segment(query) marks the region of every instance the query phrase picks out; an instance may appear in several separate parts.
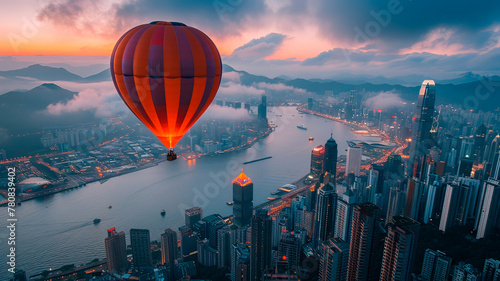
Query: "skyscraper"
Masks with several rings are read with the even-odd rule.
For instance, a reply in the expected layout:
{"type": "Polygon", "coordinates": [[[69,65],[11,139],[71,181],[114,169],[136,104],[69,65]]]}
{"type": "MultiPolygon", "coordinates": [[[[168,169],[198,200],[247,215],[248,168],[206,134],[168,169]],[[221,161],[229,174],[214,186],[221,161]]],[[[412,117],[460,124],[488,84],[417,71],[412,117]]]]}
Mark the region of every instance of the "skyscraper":
{"type": "Polygon", "coordinates": [[[126,244],[125,233],[122,231],[118,233],[115,229],[116,228],[108,229],[108,236],[105,240],[105,246],[107,262],[108,271],[110,274],[117,273],[124,273],[127,269],[127,261],[126,244]]]}
{"type": "Polygon", "coordinates": [[[486,152],[488,153],[484,156],[487,165],[485,165],[487,168],[486,172],[490,175],[493,175],[496,167],[496,163],[494,162],[498,162],[498,158],[497,156],[500,151],[500,135],[497,135],[491,142],[486,152]]]}
{"type": "Polygon", "coordinates": [[[390,179],[385,182],[389,187],[389,194],[386,216],[386,222],[387,224],[392,221],[392,217],[404,214],[406,205],[406,181],[390,179]]]}
{"type": "Polygon", "coordinates": [[[472,218],[476,216],[476,210],[478,209],[477,205],[480,181],[478,180],[468,178],[456,177],[446,187],[439,228],[442,231],[446,231],[450,226],[457,225],[465,225],[468,218],[472,218]]]}
{"type": "Polygon", "coordinates": [[[337,166],[338,149],[336,141],[333,138],[333,133],[331,136],[328,140],[325,145],[324,164],[324,172],[327,172],[331,174],[331,182],[335,183],[337,166]]]}
{"type": "Polygon", "coordinates": [[[431,249],[426,249],[423,262],[421,274],[424,280],[435,281],[444,281],[448,280],[448,277],[450,273],[452,263],[452,259],[444,253],[440,251],[435,251],[431,249]]]}
{"type": "Polygon", "coordinates": [[[231,262],[231,280],[238,281],[245,281],[250,280],[249,266],[250,260],[250,244],[246,243],[246,244],[241,243],[232,245],[231,262]]]}
{"type": "Polygon", "coordinates": [[[314,102],[313,98],[308,98],[308,102],[307,106],[308,104],[307,109],[309,110],[313,110],[314,104],[314,102]]]}
{"type": "Polygon", "coordinates": [[[242,171],[239,176],[233,181],[233,199],[234,203],[233,206],[234,224],[238,227],[242,227],[251,223],[252,214],[253,208],[253,184],[250,178],[248,178],[242,171]]]}
{"type": "Polygon", "coordinates": [[[209,267],[218,265],[217,264],[217,250],[213,248],[209,245],[209,243],[208,239],[198,239],[197,241],[198,263],[209,267]]]}
{"type": "Polygon", "coordinates": [[[336,195],[336,191],[335,187],[332,183],[328,183],[320,187],[318,191],[316,207],[315,228],[314,235],[314,239],[315,247],[319,247],[322,241],[326,241],[332,236],[333,232],[335,213],[337,200],[336,195]]]}
{"type": "Polygon", "coordinates": [[[193,229],[194,224],[199,221],[203,218],[203,212],[201,208],[199,207],[195,207],[185,210],[185,225],[192,229],[193,229]]]}
{"type": "Polygon", "coordinates": [[[351,141],[347,141],[348,146],[346,162],[346,168],[345,172],[346,176],[350,173],[352,173],[356,176],[360,176],[361,166],[362,154],[361,147],[351,141]]]}
{"type": "Polygon", "coordinates": [[[414,117],[412,127],[412,140],[410,146],[410,156],[408,164],[408,175],[413,177],[414,165],[415,161],[421,162],[417,160],[422,155],[426,154],[427,150],[434,145],[431,135],[431,131],[434,115],[435,93],[435,84],[433,80],[425,80],[422,84],[420,90],[417,103],[415,116],[414,117]]]}
{"type": "Polygon", "coordinates": [[[346,280],[349,256],[349,245],[348,243],[337,238],[333,238],[322,243],[319,252],[320,261],[319,266],[319,280],[326,281],[346,280]]]}
{"type": "Polygon", "coordinates": [[[266,127],[268,126],[267,111],[267,98],[264,94],[261,99],[261,103],[258,106],[258,119],[260,122],[260,127],[266,127]]]}
{"type": "Polygon", "coordinates": [[[165,230],[165,231],[161,236],[161,242],[162,264],[168,264],[170,269],[171,277],[174,277],[173,273],[175,272],[175,262],[177,259],[178,246],[177,241],[177,236],[176,232],[169,228],[165,230]]]}
{"type": "Polygon", "coordinates": [[[457,176],[466,177],[470,177],[471,175],[472,170],[473,166],[473,159],[466,157],[460,159],[458,169],[457,176]]]}
{"type": "Polygon", "coordinates": [[[482,163],[484,150],[485,148],[485,144],[486,128],[484,124],[482,124],[476,129],[475,133],[474,138],[473,159],[474,158],[476,164],[481,163],[482,163]]]}
{"type": "Polygon", "coordinates": [[[441,204],[442,202],[441,198],[443,198],[443,192],[445,188],[441,182],[436,179],[436,180],[428,185],[426,204],[423,221],[426,225],[429,221],[433,220],[437,213],[441,213],[442,208],[441,204]]]}
{"type": "Polygon", "coordinates": [[[500,261],[490,258],[486,259],[484,264],[483,271],[483,280],[486,281],[500,281],[500,261]]]}
{"type": "Polygon", "coordinates": [[[476,228],[477,230],[476,239],[480,239],[488,236],[492,234],[495,228],[500,228],[500,204],[497,203],[500,202],[500,181],[491,179],[484,183],[485,187],[481,196],[480,201],[480,207],[477,219],[476,228]]]}
{"type": "Polygon", "coordinates": [[[325,149],[323,145],[319,145],[319,146],[314,147],[311,154],[311,164],[310,173],[317,177],[318,177],[323,173],[325,154],[325,149]]]}
{"type": "Polygon", "coordinates": [[[231,253],[232,243],[236,242],[234,229],[236,229],[236,225],[230,224],[232,225],[226,225],[221,228],[217,230],[217,237],[218,241],[217,245],[218,259],[217,265],[219,269],[220,268],[229,267],[231,262],[231,253]]]}
{"type": "Polygon", "coordinates": [[[382,262],[382,267],[380,280],[390,280],[411,281],[412,269],[417,249],[417,244],[420,224],[407,216],[396,216],[392,218],[392,222],[388,224],[388,232],[384,244],[384,250],[382,262]]]}
{"type": "Polygon", "coordinates": [[[468,281],[476,281],[480,280],[479,277],[480,275],[477,269],[472,266],[473,265],[462,263],[464,262],[459,262],[459,264],[454,267],[452,281],[463,281],[461,280],[468,281]]]}
{"type": "Polygon", "coordinates": [[[379,221],[381,208],[372,203],[364,203],[357,206],[354,210],[351,232],[351,238],[347,276],[347,281],[360,281],[379,280],[382,256],[383,243],[381,239],[379,221]]]}
{"type": "Polygon", "coordinates": [[[179,229],[181,236],[181,257],[183,262],[196,261],[197,259],[197,238],[198,238],[197,234],[193,232],[190,228],[186,226],[181,226],[183,227],[179,227],[179,229]]]}
{"type": "Polygon", "coordinates": [[[260,281],[267,268],[271,267],[271,253],[272,243],[271,239],[272,227],[272,222],[271,217],[267,214],[267,210],[263,209],[258,209],[252,218],[251,237],[250,262],[250,280],[255,281],[260,281]]]}
{"type": "Polygon", "coordinates": [[[133,263],[136,267],[146,267],[152,265],[152,255],[150,241],[150,234],[149,230],[145,229],[130,229],[130,235],[131,245],[132,249],[133,263]]]}
{"type": "Polygon", "coordinates": [[[352,221],[353,211],[356,205],[357,201],[355,196],[349,188],[344,194],[338,196],[337,202],[337,206],[335,223],[333,237],[337,237],[349,244],[350,242],[351,227],[352,221]]]}
{"type": "Polygon", "coordinates": [[[299,269],[300,256],[301,250],[301,243],[300,238],[293,234],[293,232],[286,232],[285,234],[281,235],[281,239],[278,244],[278,258],[286,257],[286,261],[288,262],[289,274],[297,274],[299,269]]]}
{"type": "Polygon", "coordinates": [[[445,232],[447,228],[453,225],[456,215],[457,208],[460,194],[460,186],[457,184],[451,183],[453,184],[448,184],[446,188],[444,201],[443,206],[442,213],[439,226],[439,230],[445,232]]]}

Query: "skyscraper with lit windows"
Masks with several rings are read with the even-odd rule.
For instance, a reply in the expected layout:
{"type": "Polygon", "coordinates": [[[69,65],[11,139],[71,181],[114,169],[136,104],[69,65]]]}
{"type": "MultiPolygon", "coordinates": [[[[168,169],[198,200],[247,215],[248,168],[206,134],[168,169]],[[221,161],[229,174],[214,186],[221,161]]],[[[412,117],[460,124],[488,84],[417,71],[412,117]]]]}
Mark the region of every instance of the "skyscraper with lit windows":
{"type": "Polygon", "coordinates": [[[350,173],[352,173],[356,176],[360,175],[361,168],[362,154],[361,147],[354,143],[354,142],[349,141],[347,142],[348,146],[346,162],[346,168],[345,172],[346,176],[350,173]]]}
{"type": "Polygon", "coordinates": [[[419,235],[420,224],[409,217],[401,216],[394,216],[388,226],[387,236],[385,239],[380,280],[390,280],[411,281],[412,269],[417,249],[418,233],[419,235]]]}
{"type": "Polygon", "coordinates": [[[199,207],[195,207],[185,210],[185,225],[192,229],[195,223],[203,219],[203,212],[201,208],[199,207]]]}
{"type": "Polygon", "coordinates": [[[177,236],[176,232],[169,228],[165,230],[165,231],[161,236],[161,246],[162,260],[162,264],[168,264],[170,268],[171,277],[174,277],[173,273],[174,273],[175,262],[177,258],[178,247],[177,240],[177,236]]]}
{"type": "Polygon", "coordinates": [[[413,119],[412,130],[412,140],[410,146],[410,155],[408,165],[408,174],[413,177],[414,165],[415,161],[420,162],[418,158],[426,153],[427,150],[434,145],[431,135],[431,130],[433,121],[435,100],[435,82],[432,80],[424,80],[421,86],[417,102],[415,115],[413,119]]]}
{"type": "Polygon", "coordinates": [[[242,171],[238,177],[233,181],[233,206],[234,224],[238,227],[242,227],[250,224],[252,216],[253,208],[253,184],[250,178],[245,175],[242,171]]]}
{"type": "Polygon", "coordinates": [[[381,209],[373,203],[366,202],[355,207],[353,217],[351,231],[351,238],[347,276],[347,281],[368,280],[379,280],[383,246],[379,222],[381,209]]]}
{"type": "Polygon", "coordinates": [[[333,133],[330,138],[328,140],[325,145],[324,164],[324,172],[327,172],[331,174],[331,182],[335,183],[337,166],[338,148],[336,141],[333,138],[333,133]]]}
{"type": "Polygon", "coordinates": [[[147,267],[152,265],[152,254],[150,240],[150,231],[146,229],[130,229],[130,237],[132,250],[133,264],[137,267],[147,267]]]}
{"type": "Polygon", "coordinates": [[[258,209],[252,219],[251,236],[250,259],[250,281],[258,281],[263,280],[263,276],[267,269],[271,267],[272,235],[272,220],[265,209],[258,209]]]}
{"type": "Polygon", "coordinates": [[[322,144],[318,146],[314,147],[311,154],[311,162],[310,173],[314,175],[316,177],[318,177],[323,173],[325,156],[325,148],[322,144]]]}
{"type": "Polygon", "coordinates": [[[318,191],[316,207],[316,215],[314,224],[315,228],[314,233],[314,239],[315,247],[319,247],[321,243],[329,239],[333,235],[333,231],[335,222],[335,215],[337,200],[337,196],[335,187],[331,182],[320,187],[318,191]]]}
{"type": "Polygon", "coordinates": [[[110,274],[117,273],[124,273],[127,269],[127,264],[126,241],[125,234],[123,231],[119,232],[116,231],[114,227],[108,230],[108,236],[105,240],[105,246],[107,262],[108,271],[110,274]]]}

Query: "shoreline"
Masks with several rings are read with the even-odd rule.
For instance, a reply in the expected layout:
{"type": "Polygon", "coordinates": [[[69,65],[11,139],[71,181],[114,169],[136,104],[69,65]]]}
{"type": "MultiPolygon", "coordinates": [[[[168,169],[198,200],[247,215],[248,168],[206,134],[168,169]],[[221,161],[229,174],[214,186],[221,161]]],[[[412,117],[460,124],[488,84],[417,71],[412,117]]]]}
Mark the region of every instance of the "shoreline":
{"type": "Polygon", "coordinates": [[[354,124],[350,122],[336,118],[330,115],[323,114],[315,111],[310,110],[303,108],[307,105],[300,105],[296,108],[299,112],[312,115],[328,119],[333,121],[338,122],[357,130],[366,130],[371,134],[376,134],[377,136],[382,138],[382,137],[379,133],[373,132],[367,127],[362,127],[358,124],[354,124]]]}
{"type": "MultiPolygon", "coordinates": [[[[162,159],[156,159],[153,161],[131,169],[127,169],[118,174],[107,175],[102,177],[94,178],[88,181],[82,182],[78,184],[64,187],[54,187],[53,186],[54,190],[48,190],[42,191],[43,193],[36,194],[36,193],[31,194],[27,194],[25,197],[21,198],[22,196],[17,195],[16,205],[28,201],[53,195],[62,192],[69,191],[73,189],[84,187],[88,184],[94,183],[98,181],[106,180],[127,174],[142,170],[149,168],[154,167],[167,160],[166,157],[162,159]]],[[[270,135],[272,131],[269,126],[269,129],[260,136],[251,141],[251,143],[246,144],[238,148],[231,148],[223,151],[223,153],[227,153],[244,150],[250,148],[252,145],[261,140],[264,139],[270,135]]],[[[198,157],[208,157],[217,156],[218,152],[213,154],[202,154],[198,157]]],[[[8,203],[7,199],[0,202],[0,207],[6,207],[8,203]]],[[[186,154],[186,153],[179,155],[180,157],[186,154]]]]}

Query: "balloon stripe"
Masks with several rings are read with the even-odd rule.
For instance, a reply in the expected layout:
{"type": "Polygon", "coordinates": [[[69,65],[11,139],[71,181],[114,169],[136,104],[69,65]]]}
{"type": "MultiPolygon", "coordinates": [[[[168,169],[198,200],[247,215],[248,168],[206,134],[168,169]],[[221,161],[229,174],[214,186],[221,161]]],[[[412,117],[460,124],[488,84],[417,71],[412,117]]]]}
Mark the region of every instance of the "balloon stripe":
{"type": "Polygon", "coordinates": [[[222,74],[222,63],[220,55],[215,45],[210,38],[203,33],[204,32],[199,31],[199,32],[205,39],[209,47],[210,48],[214,58],[215,69],[215,73],[214,76],[221,76],[222,74]]]}
{"type": "Polygon", "coordinates": [[[213,78],[207,78],[207,80],[211,80],[212,87],[207,87],[207,89],[211,89],[210,94],[206,101],[207,102],[201,103],[202,108],[201,109],[190,122],[188,125],[188,127],[192,126],[202,115],[207,109],[211,104],[216,94],[218,89],[218,85],[220,84],[220,80],[221,80],[220,76],[216,76],[213,78]]]}
{"type": "MultiPolygon", "coordinates": [[[[165,70],[164,77],[180,77],[180,61],[178,45],[176,44],[177,38],[173,26],[165,26],[164,43],[164,51],[163,55],[164,61],[164,68],[165,70]]],[[[167,132],[169,136],[175,134],[175,123],[176,123],[180,97],[180,78],[174,79],[164,79],[166,105],[167,121],[167,132]]]]}
{"type": "Polygon", "coordinates": [[[159,25],[154,34],[151,40],[148,56],[148,63],[149,69],[148,67],[149,76],[155,78],[164,78],[163,55],[163,51],[164,47],[163,40],[165,28],[164,26],[159,25]]]}
{"type": "Polygon", "coordinates": [[[172,79],[164,78],[165,92],[167,97],[166,104],[166,110],[168,122],[168,128],[167,136],[173,136],[178,133],[175,129],[175,122],[177,118],[177,109],[178,107],[180,94],[174,94],[176,93],[180,93],[181,85],[181,79],[172,79]]]}
{"type": "Polygon", "coordinates": [[[191,119],[187,122],[187,127],[190,127],[199,119],[206,109],[205,104],[209,104],[213,101],[213,96],[211,100],[210,98],[214,85],[215,66],[215,57],[210,46],[211,42],[209,38],[204,34],[200,31],[193,28],[192,30],[194,34],[202,44],[203,50],[204,50],[207,63],[207,78],[205,88],[203,92],[203,96],[201,101],[195,113],[191,119]]]}
{"type": "Polygon", "coordinates": [[[148,115],[144,113],[144,109],[139,99],[138,101],[134,101],[134,95],[137,99],[137,94],[134,76],[128,75],[122,75],[123,79],[123,83],[125,86],[126,90],[129,94],[131,96],[131,100],[133,104],[136,108],[136,111],[134,111],[135,115],[141,119],[143,119],[146,121],[145,124],[149,129],[155,132],[157,131],[152,121],[150,120],[148,115]]]}
{"type": "Polygon", "coordinates": [[[187,27],[181,27],[189,42],[192,52],[192,57],[194,72],[194,77],[207,77],[207,58],[205,55],[202,43],[196,36],[193,32],[195,28],[187,27]]]}
{"type": "Polygon", "coordinates": [[[149,72],[149,59],[150,47],[153,35],[158,27],[156,26],[152,26],[143,31],[143,32],[140,36],[137,41],[133,52],[132,63],[133,75],[136,77],[149,77],[150,73],[149,72]]]}
{"type": "Polygon", "coordinates": [[[123,76],[124,75],[134,75],[134,70],[133,66],[134,60],[135,49],[137,45],[139,40],[144,32],[150,27],[146,26],[145,26],[139,30],[137,30],[129,40],[123,51],[123,55],[121,63],[122,63],[122,67],[121,67],[123,76]]]}
{"type": "Polygon", "coordinates": [[[193,33],[194,28],[187,27],[183,27],[183,30],[188,40],[192,49],[193,58],[194,66],[194,73],[195,75],[192,93],[190,103],[185,116],[184,117],[182,123],[179,128],[180,131],[184,131],[190,121],[195,115],[199,106],[202,101],[203,96],[206,85],[207,75],[207,61],[202,44],[198,39],[193,33]]]}
{"type": "Polygon", "coordinates": [[[123,38],[117,46],[116,51],[114,56],[114,60],[112,63],[115,75],[113,76],[115,83],[115,85],[121,98],[129,108],[148,128],[152,126],[151,122],[148,118],[143,116],[137,107],[132,100],[125,84],[122,68],[123,53],[129,42],[132,37],[140,30],[147,25],[141,25],[129,31],[123,38]]]}
{"type": "Polygon", "coordinates": [[[149,117],[145,109],[139,96],[138,89],[135,84],[133,73],[134,69],[134,56],[136,47],[139,40],[148,28],[147,26],[139,30],[131,37],[124,50],[122,64],[125,85],[128,93],[132,102],[135,106],[137,108],[137,112],[146,120],[148,120],[149,127],[155,128],[155,125],[149,117]]]}
{"type": "Polygon", "coordinates": [[[165,30],[165,26],[159,25],[151,41],[151,45],[149,51],[148,61],[149,69],[149,82],[154,106],[162,127],[163,134],[168,133],[168,119],[166,110],[165,89],[164,81],[163,77],[164,73],[163,62],[163,42],[164,34],[165,30]]]}
{"type": "MultiPolygon", "coordinates": [[[[127,37],[129,33],[126,33],[122,35],[115,45],[112,52],[110,60],[110,67],[111,75],[113,82],[116,88],[115,70],[114,63],[115,65],[115,58],[116,52],[118,48],[123,39],[127,37]]],[[[137,29],[137,27],[131,30],[132,31],[135,29],[137,29]]],[[[121,61],[121,56],[120,59],[121,61]]]]}
{"type": "Polygon", "coordinates": [[[157,131],[161,134],[163,134],[163,129],[155,109],[154,103],[153,102],[149,76],[149,54],[151,42],[154,34],[158,26],[151,26],[146,30],[144,31],[138,40],[135,49],[133,59],[133,66],[135,86],[138,98],[144,109],[146,114],[152,122],[157,131]]]}
{"type": "Polygon", "coordinates": [[[179,109],[175,126],[176,131],[180,130],[180,128],[188,110],[190,101],[191,101],[191,94],[189,93],[192,93],[194,88],[194,82],[195,78],[193,77],[188,77],[184,78],[181,78],[180,98],[179,109]]]}
{"type": "Polygon", "coordinates": [[[189,107],[191,101],[191,97],[193,92],[194,82],[194,69],[193,52],[190,43],[184,30],[186,28],[182,26],[174,26],[174,30],[177,36],[177,43],[179,47],[179,52],[181,71],[181,86],[179,94],[180,95],[178,112],[177,113],[177,119],[175,125],[175,130],[179,130],[185,117],[189,107]]]}
{"type": "Polygon", "coordinates": [[[193,32],[193,33],[201,44],[202,47],[206,58],[206,70],[207,68],[206,76],[209,77],[214,77],[215,75],[215,57],[210,47],[211,42],[209,38],[202,32],[196,29],[192,28],[189,30],[193,32]]]}

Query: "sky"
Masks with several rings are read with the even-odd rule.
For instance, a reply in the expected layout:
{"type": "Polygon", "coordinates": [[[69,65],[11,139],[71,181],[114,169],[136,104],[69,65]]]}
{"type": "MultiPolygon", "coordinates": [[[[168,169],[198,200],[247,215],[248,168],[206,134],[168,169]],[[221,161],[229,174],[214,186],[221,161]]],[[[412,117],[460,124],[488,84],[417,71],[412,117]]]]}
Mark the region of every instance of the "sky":
{"type": "Polygon", "coordinates": [[[82,69],[91,63],[104,65],[115,43],[123,33],[137,25],[158,20],[182,22],[201,30],[213,39],[223,57],[223,62],[236,68],[271,77],[282,75],[309,78],[326,78],[353,75],[387,76],[424,75],[430,78],[450,78],[468,71],[490,76],[500,72],[500,1],[492,0],[465,1],[395,0],[159,0],[26,0],[22,1],[6,1],[2,5],[3,14],[0,18],[0,50],[2,69],[8,68],[7,61],[24,61],[18,56],[90,56],[91,60],[82,59],[79,63],[82,69]]]}

